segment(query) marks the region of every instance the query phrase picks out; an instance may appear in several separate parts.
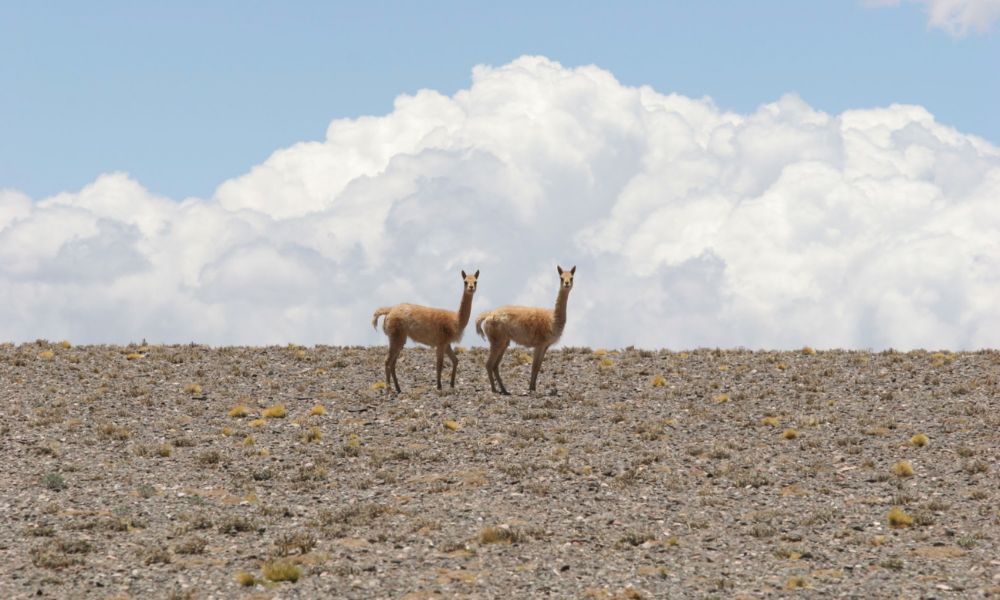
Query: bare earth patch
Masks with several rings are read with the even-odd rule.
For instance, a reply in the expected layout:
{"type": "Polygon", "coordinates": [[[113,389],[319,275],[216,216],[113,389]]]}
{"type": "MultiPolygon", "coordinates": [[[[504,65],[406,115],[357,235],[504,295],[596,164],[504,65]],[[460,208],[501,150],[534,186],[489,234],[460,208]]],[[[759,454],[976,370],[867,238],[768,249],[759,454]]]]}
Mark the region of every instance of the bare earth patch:
{"type": "Polygon", "coordinates": [[[399,363],[400,396],[381,390],[386,348],[143,346],[74,346],[41,342],[0,346],[0,447],[8,467],[0,477],[0,597],[109,598],[436,598],[440,597],[751,598],[797,593],[822,596],[979,597],[1000,593],[1000,490],[997,486],[1000,419],[1000,353],[694,350],[685,352],[567,348],[548,353],[535,395],[525,395],[530,367],[509,355],[501,368],[512,397],[490,394],[482,348],[461,352],[457,390],[434,390],[434,356],[427,349],[406,348],[399,363]]]}

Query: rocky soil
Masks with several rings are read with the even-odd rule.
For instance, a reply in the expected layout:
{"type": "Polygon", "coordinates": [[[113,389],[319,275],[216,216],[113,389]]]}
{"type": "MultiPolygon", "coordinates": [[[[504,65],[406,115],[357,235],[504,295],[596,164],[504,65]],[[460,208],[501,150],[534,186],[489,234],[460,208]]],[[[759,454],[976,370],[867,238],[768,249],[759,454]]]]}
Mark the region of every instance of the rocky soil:
{"type": "Polygon", "coordinates": [[[408,347],[400,362],[401,395],[387,395],[381,386],[385,348],[212,348],[201,346],[74,346],[41,341],[0,347],[0,450],[8,466],[0,478],[0,598],[149,598],[532,598],[877,597],[970,598],[1000,594],[1000,464],[1000,351],[977,353],[699,350],[686,352],[568,348],[549,352],[536,395],[525,394],[530,358],[520,350],[509,351],[503,372],[512,397],[490,394],[481,347],[461,353],[457,390],[434,390],[433,353],[408,347]]]}

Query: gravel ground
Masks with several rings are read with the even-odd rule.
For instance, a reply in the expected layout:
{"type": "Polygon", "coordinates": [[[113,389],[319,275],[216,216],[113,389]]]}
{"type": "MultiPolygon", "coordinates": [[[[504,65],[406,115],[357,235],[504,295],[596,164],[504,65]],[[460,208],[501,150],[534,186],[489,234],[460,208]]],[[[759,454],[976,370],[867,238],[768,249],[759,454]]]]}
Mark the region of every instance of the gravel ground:
{"type": "Polygon", "coordinates": [[[1000,595],[998,444],[1000,425],[1000,353],[695,350],[686,352],[568,348],[549,352],[536,395],[525,395],[531,358],[517,348],[507,354],[504,373],[511,397],[490,394],[481,347],[462,352],[457,390],[435,391],[432,351],[407,347],[400,361],[400,396],[380,390],[386,348],[211,348],[203,346],[74,346],[43,342],[0,346],[0,448],[9,464],[0,487],[1,597],[146,598],[380,598],[497,597],[641,598],[874,597],[968,598],[1000,595]]]}

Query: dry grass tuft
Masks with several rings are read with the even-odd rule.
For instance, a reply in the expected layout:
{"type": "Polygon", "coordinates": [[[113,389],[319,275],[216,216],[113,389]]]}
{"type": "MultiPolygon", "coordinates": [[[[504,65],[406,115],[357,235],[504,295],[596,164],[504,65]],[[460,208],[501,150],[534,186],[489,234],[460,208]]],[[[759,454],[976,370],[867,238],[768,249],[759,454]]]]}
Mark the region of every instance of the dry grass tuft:
{"type": "Polygon", "coordinates": [[[665,377],[661,375],[657,375],[652,378],[651,383],[651,387],[663,387],[668,383],[665,377]]]}
{"type": "Polygon", "coordinates": [[[262,413],[262,417],[267,418],[285,418],[287,414],[287,410],[283,404],[276,404],[265,409],[262,413]]]}
{"type": "Polygon", "coordinates": [[[326,408],[321,404],[317,404],[310,409],[309,414],[311,416],[321,416],[326,414],[326,408]]]}
{"type": "Polygon", "coordinates": [[[38,358],[44,360],[49,360],[53,359],[55,355],[53,351],[49,350],[45,350],[38,354],[38,358]]]}
{"type": "Polygon", "coordinates": [[[322,440],[322,431],[317,427],[311,427],[303,436],[303,441],[308,443],[312,442],[317,443],[322,440]]]}
{"type": "Polygon", "coordinates": [[[447,419],[443,421],[443,426],[448,429],[452,431],[456,431],[461,428],[460,424],[453,420],[447,419]]]}
{"type": "Polygon", "coordinates": [[[816,354],[816,350],[809,346],[806,346],[802,348],[801,353],[804,355],[814,355],[816,354]]]}
{"type": "Polygon", "coordinates": [[[892,472],[899,477],[908,477],[913,476],[915,472],[911,462],[907,460],[901,460],[892,467],[892,472]]]}
{"type": "Polygon", "coordinates": [[[887,517],[890,527],[896,528],[907,527],[913,524],[914,518],[899,507],[892,507],[888,513],[887,517]]]}
{"type": "Polygon", "coordinates": [[[271,581],[278,582],[285,581],[296,582],[301,577],[302,573],[301,569],[292,562],[284,560],[277,560],[266,563],[262,566],[262,572],[265,578],[271,581]]]}
{"type": "Polygon", "coordinates": [[[62,340],[62,341],[58,343],[58,346],[63,349],[69,349],[72,347],[72,343],[67,340],[62,340]]]}
{"type": "Polygon", "coordinates": [[[730,397],[728,393],[721,393],[716,395],[712,397],[713,402],[718,403],[725,403],[730,401],[730,397]]]}
{"type": "Polygon", "coordinates": [[[808,581],[805,577],[797,576],[793,576],[788,579],[786,583],[786,589],[792,590],[797,589],[801,589],[809,587],[808,581]]]}
{"type": "Polygon", "coordinates": [[[792,428],[788,428],[783,431],[782,435],[783,439],[788,440],[792,440],[798,438],[799,434],[796,429],[792,428]]]}
{"type": "Polygon", "coordinates": [[[764,426],[777,427],[780,423],[779,417],[773,416],[768,416],[761,419],[760,424],[764,426]]]}
{"type": "Polygon", "coordinates": [[[232,418],[242,418],[247,416],[250,411],[248,407],[242,404],[237,404],[228,411],[228,416],[232,418]]]}
{"type": "Polygon", "coordinates": [[[484,544],[491,544],[502,543],[511,544],[523,541],[523,536],[516,531],[510,528],[501,526],[502,527],[488,527],[481,530],[478,539],[479,543],[484,544]]]}
{"type": "Polygon", "coordinates": [[[184,392],[193,396],[196,395],[200,395],[202,392],[202,387],[200,384],[193,383],[186,385],[183,389],[184,392]]]}
{"type": "Polygon", "coordinates": [[[377,381],[370,386],[372,390],[382,390],[386,389],[386,383],[383,381],[377,381]]]}
{"type": "Polygon", "coordinates": [[[929,442],[929,437],[922,433],[919,433],[912,436],[909,441],[910,444],[917,447],[921,447],[926,446],[929,442]]]}
{"type": "Polygon", "coordinates": [[[262,427],[266,424],[267,420],[262,418],[260,419],[256,419],[249,422],[248,425],[249,427],[256,428],[262,427]]]}
{"type": "Polygon", "coordinates": [[[935,367],[939,367],[944,366],[950,364],[955,360],[955,356],[950,353],[940,352],[936,352],[930,355],[931,361],[931,365],[935,367]]]}
{"type": "Polygon", "coordinates": [[[131,360],[136,360],[144,357],[142,356],[145,356],[141,354],[136,352],[132,352],[125,355],[126,360],[133,361],[131,360]]]}
{"type": "Polygon", "coordinates": [[[248,587],[256,585],[256,580],[254,576],[250,573],[240,571],[235,576],[235,581],[240,585],[244,587],[248,587]]]}

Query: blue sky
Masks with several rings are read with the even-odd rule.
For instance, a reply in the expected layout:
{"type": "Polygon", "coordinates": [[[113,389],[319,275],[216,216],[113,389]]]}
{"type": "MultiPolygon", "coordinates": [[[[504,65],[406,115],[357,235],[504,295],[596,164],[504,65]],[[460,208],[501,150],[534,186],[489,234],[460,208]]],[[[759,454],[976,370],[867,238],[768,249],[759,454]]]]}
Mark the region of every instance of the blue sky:
{"type": "MultiPolygon", "coordinates": [[[[978,348],[1000,346],[1000,118],[1000,0],[878,0],[717,2],[7,2],[0,0],[0,329],[0,340],[68,339],[75,343],[151,342],[229,344],[380,344],[386,337],[370,327],[373,308],[402,302],[457,307],[462,271],[482,271],[473,311],[504,304],[551,305],[557,284],[555,265],[578,266],[563,344],[599,347],[898,348],[978,348]]],[[[482,344],[471,332],[462,344],[482,344]]]]}
{"type": "Polygon", "coordinates": [[[245,172],[276,150],[302,140],[321,140],[331,119],[389,113],[395,96],[427,87],[448,94],[469,86],[472,66],[479,64],[502,65],[524,54],[541,54],[568,67],[593,64],[608,70],[626,85],[648,85],[660,92],[712,98],[720,108],[746,113],[791,91],[815,108],[831,112],[901,103],[922,104],[941,122],[1000,143],[1000,36],[995,32],[955,37],[929,26],[922,6],[870,7],[849,0],[800,2],[378,2],[0,2],[0,187],[17,189],[37,199],[84,186],[101,173],[124,170],[155,193],[178,199],[191,195],[208,198],[222,181],[245,172]]]}

